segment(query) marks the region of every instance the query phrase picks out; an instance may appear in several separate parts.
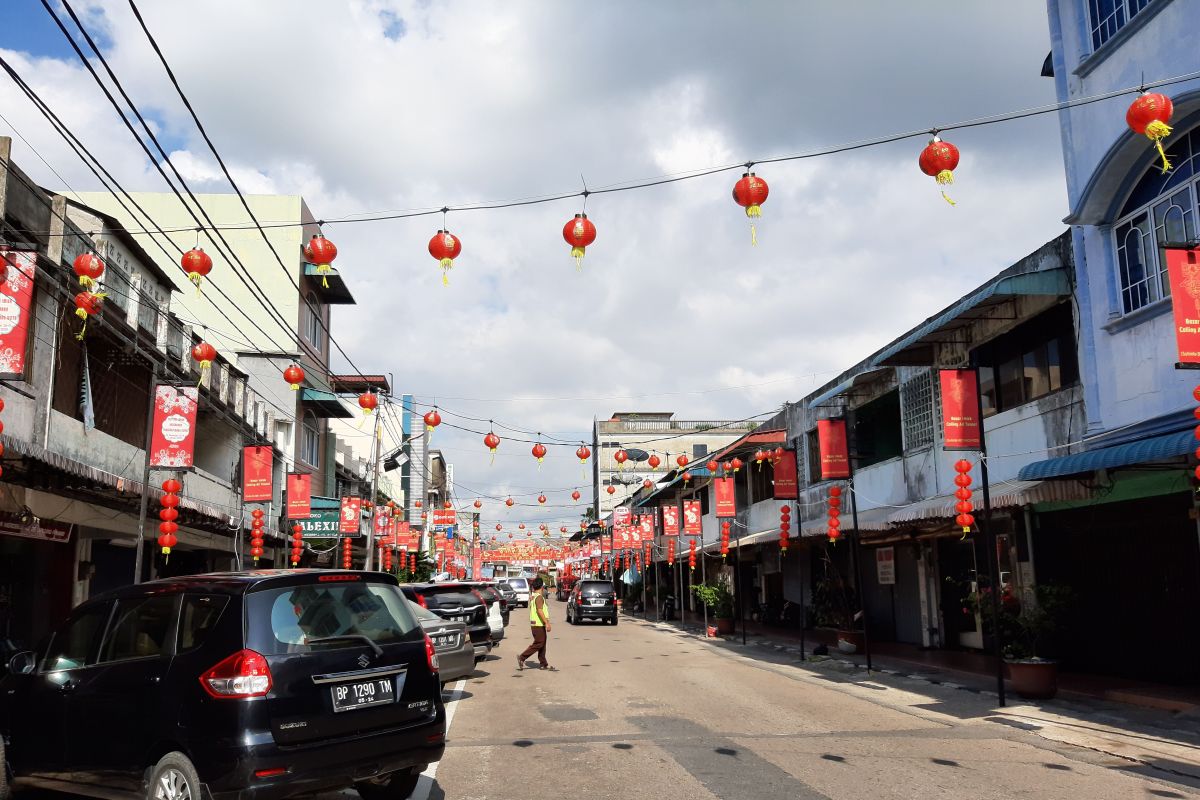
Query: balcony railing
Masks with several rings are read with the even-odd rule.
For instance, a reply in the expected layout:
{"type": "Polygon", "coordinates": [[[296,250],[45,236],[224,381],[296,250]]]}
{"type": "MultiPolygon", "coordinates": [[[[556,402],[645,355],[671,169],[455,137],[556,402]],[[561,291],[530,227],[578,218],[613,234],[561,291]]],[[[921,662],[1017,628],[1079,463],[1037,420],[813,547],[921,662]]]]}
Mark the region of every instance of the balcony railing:
{"type": "Polygon", "coordinates": [[[677,420],[621,420],[600,422],[597,429],[601,433],[615,433],[620,432],[639,433],[676,432],[702,432],[711,430],[715,432],[738,432],[752,430],[758,426],[759,422],[742,422],[732,423],[726,420],[685,421],[677,420]]]}

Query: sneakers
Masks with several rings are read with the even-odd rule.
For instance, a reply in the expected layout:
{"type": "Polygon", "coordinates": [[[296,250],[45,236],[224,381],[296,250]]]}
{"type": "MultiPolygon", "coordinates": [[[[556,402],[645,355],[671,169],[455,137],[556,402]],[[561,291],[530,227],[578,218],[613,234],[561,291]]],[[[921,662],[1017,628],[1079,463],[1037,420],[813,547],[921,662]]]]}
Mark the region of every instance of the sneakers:
{"type": "Polygon", "coordinates": [[[524,661],[518,654],[517,659],[517,668],[519,671],[525,669],[524,661]]]}

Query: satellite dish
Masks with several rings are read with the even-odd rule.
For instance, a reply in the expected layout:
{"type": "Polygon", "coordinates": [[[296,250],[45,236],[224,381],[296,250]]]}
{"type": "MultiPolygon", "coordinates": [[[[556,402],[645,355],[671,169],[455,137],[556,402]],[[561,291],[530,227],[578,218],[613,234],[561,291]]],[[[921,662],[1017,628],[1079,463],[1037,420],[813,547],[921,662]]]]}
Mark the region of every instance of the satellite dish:
{"type": "Polygon", "coordinates": [[[637,462],[646,461],[649,457],[649,453],[643,450],[635,448],[626,448],[626,452],[630,461],[637,462]]]}

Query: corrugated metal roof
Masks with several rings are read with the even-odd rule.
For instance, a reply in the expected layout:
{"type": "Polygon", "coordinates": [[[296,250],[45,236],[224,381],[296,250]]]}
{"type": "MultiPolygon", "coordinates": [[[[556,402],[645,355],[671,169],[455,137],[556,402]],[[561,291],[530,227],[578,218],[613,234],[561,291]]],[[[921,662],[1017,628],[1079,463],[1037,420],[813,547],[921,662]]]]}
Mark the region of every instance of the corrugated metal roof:
{"type": "MultiPolygon", "coordinates": [[[[1043,502],[1083,500],[1091,498],[1091,491],[1076,482],[1050,482],[1031,480],[1018,480],[994,484],[989,488],[992,509],[1014,508],[1043,502]]],[[[953,495],[945,495],[913,503],[890,514],[888,520],[893,525],[930,519],[950,519],[956,516],[955,506],[958,501],[953,495]]],[[[981,491],[975,491],[973,501],[976,516],[980,515],[983,505],[981,491]]]]}
{"type": "Polygon", "coordinates": [[[1081,474],[1099,470],[1164,460],[1187,455],[1196,447],[1197,441],[1192,430],[1153,437],[1134,442],[1034,462],[1022,468],[1017,476],[1022,480],[1049,479],[1081,474]]]}

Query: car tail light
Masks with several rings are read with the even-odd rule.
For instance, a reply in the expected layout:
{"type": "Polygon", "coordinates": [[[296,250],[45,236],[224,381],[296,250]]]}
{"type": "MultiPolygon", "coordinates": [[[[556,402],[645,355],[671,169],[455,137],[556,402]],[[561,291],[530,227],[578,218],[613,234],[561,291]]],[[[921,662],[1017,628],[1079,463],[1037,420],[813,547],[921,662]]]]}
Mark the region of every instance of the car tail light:
{"type": "Polygon", "coordinates": [[[425,598],[422,594],[418,593],[416,595],[416,602],[423,608],[429,609],[425,598]]]}
{"type": "Polygon", "coordinates": [[[471,592],[479,601],[486,609],[487,605],[487,602],[481,593],[477,590],[472,589],[471,592]]]}
{"type": "Polygon", "coordinates": [[[261,779],[275,777],[286,774],[288,772],[288,768],[271,768],[254,771],[255,777],[261,779]]]}
{"type": "Polygon", "coordinates": [[[433,643],[429,636],[425,634],[425,650],[427,658],[427,663],[431,673],[438,673],[440,665],[433,643]]]}
{"type": "Polygon", "coordinates": [[[200,678],[201,685],[210,696],[217,699],[239,699],[264,696],[270,691],[273,685],[269,666],[264,656],[250,649],[243,649],[220,662],[205,673],[200,678]]]}

